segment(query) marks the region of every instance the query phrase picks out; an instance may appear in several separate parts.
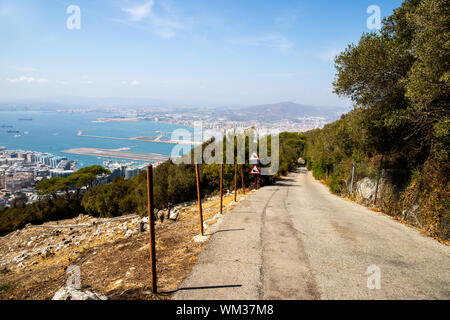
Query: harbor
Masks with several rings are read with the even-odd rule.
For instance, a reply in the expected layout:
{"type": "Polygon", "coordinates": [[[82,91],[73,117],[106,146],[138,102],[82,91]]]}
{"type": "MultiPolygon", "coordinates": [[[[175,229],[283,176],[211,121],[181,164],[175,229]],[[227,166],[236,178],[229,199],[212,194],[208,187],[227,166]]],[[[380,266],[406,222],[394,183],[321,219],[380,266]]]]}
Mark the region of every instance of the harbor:
{"type": "Polygon", "coordinates": [[[168,160],[169,156],[164,155],[160,154],[146,153],[138,153],[132,152],[122,151],[115,149],[86,148],[74,148],[70,149],[61,151],[61,153],[71,154],[84,155],[106,158],[114,158],[132,160],[136,161],[157,162],[162,162],[168,160]]]}

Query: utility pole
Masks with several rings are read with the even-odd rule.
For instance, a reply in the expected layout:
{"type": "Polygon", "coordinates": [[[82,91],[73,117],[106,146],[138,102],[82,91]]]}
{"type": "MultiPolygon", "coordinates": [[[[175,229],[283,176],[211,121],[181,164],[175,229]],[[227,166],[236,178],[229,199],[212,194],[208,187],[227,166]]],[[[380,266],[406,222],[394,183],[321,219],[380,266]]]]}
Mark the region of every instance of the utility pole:
{"type": "Polygon", "coordinates": [[[151,276],[152,292],[157,294],[157,284],[156,261],[156,250],[155,246],[154,213],[153,185],[153,167],[151,163],[147,167],[147,186],[148,204],[149,226],[150,255],[151,271],[151,276]]]}
{"type": "Polygon", "coordinates": [[[199,171],[199,165],[197,164],[195,164],[196,179],[197,185],[198,204],[199,210],[199,218],[201,235],[204,235],[203,221],[202,210],[201,195],[200,190],[199,171]]]}

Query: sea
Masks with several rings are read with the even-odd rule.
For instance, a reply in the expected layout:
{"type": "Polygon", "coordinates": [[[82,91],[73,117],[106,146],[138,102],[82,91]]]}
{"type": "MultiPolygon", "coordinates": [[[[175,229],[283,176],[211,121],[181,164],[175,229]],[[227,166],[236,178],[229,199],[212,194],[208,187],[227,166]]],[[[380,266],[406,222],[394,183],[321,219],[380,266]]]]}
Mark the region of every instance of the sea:
{"type": "MultiPolygon", "coordinates": [[[[110,149],[131,148],[126,152],[149,153],[155,153],[170,156],[175,144],[141,141],[118,140],[78,136],[78,132],[82,130],[85,135],[126,138],[145,137],[155,137],[161,135],[170,140],[171,134],[174,130],[182,128],[192,132],[191,128],[179,125],[148,121],[130,122],[111,122],[99,123],[93,122],[100,118],[114,118],[120,116],[109,113],[87,112],[25,111],[0,111],[0,145],[10,150],[20,150],[41,152],[66,157],[70,160],[76,160],[78,169],[96,164],[101,165],[107,160],[123,162],[130,162],[130,160],[119,159],[62,153],[61,151],[74,148],[95,148],[110,149]]],[[[139,161],[132,161],[137,165],[144,163],[139,161]]]]}

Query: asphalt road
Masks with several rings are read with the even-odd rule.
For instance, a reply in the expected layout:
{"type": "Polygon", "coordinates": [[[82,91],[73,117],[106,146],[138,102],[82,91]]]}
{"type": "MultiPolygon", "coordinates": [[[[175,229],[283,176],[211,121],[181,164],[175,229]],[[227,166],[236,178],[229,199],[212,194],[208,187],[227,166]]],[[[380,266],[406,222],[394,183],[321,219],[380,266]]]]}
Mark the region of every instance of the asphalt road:
{"type": "Polygon", "coordinates": [[[299,170],[272,186],[264,187],[241,202],[230,215],[225,216],[217,231],[211,234],[210,243],[200,256],[194,269],[175,294],[173,299],[223,300],[228,299],[258,300],[266,299],[450,299],[450,248],[391,218],[331,194],[326,187],[313,179],[310,173],[303,169],[299,170]]]}

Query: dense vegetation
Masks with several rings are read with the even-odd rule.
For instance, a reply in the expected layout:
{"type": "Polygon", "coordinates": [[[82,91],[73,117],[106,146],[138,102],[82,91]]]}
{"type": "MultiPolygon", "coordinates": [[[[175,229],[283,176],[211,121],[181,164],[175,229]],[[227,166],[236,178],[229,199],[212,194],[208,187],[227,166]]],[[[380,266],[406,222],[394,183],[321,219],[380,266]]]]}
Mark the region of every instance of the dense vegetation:
{"type": "Polygon", "coordinates": [[[338,95],[350,97],[355,103],[354,110],[337,121],[328,125],[322,130],[314,130],[307,133],[306,157],[310,168],[317,179],[325,179],[333,192],[340,193],[346,192],[352,162],[360,163],[359,168],[372,177],[376,176],[380,158],[384,169],[399,169],[407,172],[407,183],[389,198],[389,204],[383,203],[390,214],[404,217],[412,206],[418,205],[420,209],[414,222],[436,236],[449,239],[450,186],[449,182],[450,172],[449,158],[450,142],[449,74],[450,52],[450,0],[407,0],[389,17],[385,19],[380,32],[364,34],[357,45],[351,45],[335,59],[337,74],[333,87],[338,95]]]}
{"type": "MultiPolygon", "coordinates": [[[[132,179],[117,178],[112,183],[95,185],[96,176],[109,173],[106,169],[96,166],[82,169],[67,178],[53,178],[40,183],[35,187],[42,194],[48,196],[43,200],[30,205],[18,202],[11,208],[0,210],[0,234],[4,234],[24,226],[28,223],[38,224],[48,221],[70,218],[82,213],[86,213],[96,217],[112,217],[132,213],[147,214],[147,188],[146,173],[142,172],[132,179]]],[[[177,165],[169,160],[154,169],[154,191],[155,205],[157,209],[164,209],[181,202],[196,200],[196,183],[194,166],[190,164],[183,164],[177,165]]],[[[273,176],[262,177],[261,184],[271,183],[276,178],[296,168],[298,159],[303,150],[306,140],[305,136],[295,133],[280,133],[280,164],[278,173],[273,176]]],[[[209,195],[219,192],[219,164],[201,164],[200,169],[200,182],[203,196],[209,195]]],[[[224,189],[232,190],[234,186],[234,165],[224,165],[224,189]]],[[[252,186],[253,178],[249,176],[251,165],[245,164],[244,169],[244,182],[247,188],[252,186]]],[[[215,141],[210,141],[199,147],[203,149],[215,141]]],[[[248,142],[246,148],[246,156],[249,157],[248,142]]],[[[239,169],[238,187],[241,182],[239,169]]],[[[270,151],[270,138],[268,143],[270,151]]]]}
{"type": "Polygon", "coordinates": [[[99,166],[91,166],[93,167],[83,168],[67,178],[54,178],[40,182],[35,187],[39,194],[48,196],[45,199],[33,204],[27,205],[21,201],[15,202],[11,208],[0,210],[0,235],[23,227],[28,223],[37,224],[48,221],[65,219],[74,217],[76,213],[84,212],[81,202],[82,197],[81,190],[92,186],[96,180],[98,175],[110,173],[109,171],[99,166]]]}

